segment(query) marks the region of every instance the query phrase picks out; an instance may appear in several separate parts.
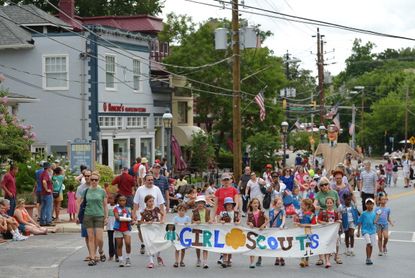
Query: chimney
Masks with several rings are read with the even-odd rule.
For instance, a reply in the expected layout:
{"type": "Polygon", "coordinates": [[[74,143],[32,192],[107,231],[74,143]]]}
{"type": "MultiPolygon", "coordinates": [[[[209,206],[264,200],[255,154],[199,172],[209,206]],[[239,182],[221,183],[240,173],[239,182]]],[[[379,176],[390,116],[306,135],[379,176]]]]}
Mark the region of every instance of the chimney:
{"type": "Polygon", "coordinates": [[[74,18],[75,12],[75,0],[60,0],[58,6],[61,11],[59,11],[59,18],[64,21],[67,22],[71,22],[71,18],[74,18]]]}

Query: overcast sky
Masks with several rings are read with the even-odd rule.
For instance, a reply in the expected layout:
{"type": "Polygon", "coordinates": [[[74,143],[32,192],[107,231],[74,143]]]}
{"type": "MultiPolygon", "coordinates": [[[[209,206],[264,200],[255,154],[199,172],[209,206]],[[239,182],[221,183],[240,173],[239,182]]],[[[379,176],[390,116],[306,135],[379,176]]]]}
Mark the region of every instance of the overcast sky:
{"type": "MultiPolygon", "coordinates": [[[[289,14],[336,23],[353,27],[408,37],[415,38],[415,18],[412,14],[415,10],[415,0],[410,0],[245,0],[246,5],[253,6],[289,14]]],[[[265,45],[273,49],[276,55],[282,56],[287,50],[302,61],[301,66],[316,72],[315,58],[316,48],[316,39],[312,37],[316,32],[317,26],[307,25],[245,13],[243,11],[253,11],[241,7],[242,17],[248,20],[251,25],[261,24],[263,29],[272,31],[274,35],[266,41],[265,45]]],[[[337,75],[345,66],[344,61],[351,53],[352,42],[356,38],[361,38],[364,42],[371,41],[376,44],[375,52],[380,52],[387,48],[415,47],[414,41],[372,36],[324,27],[320,27],[320,33],[325,35],[325,50],[332,53],[325,54],[328,63],[336,62],[324,68],[337,75]]],[[[231,10],[210,7],[181,0],[166,0],[163,16],[170,12],[189,15],[197,22],[202,22],[210,17],[231,18],[231,10]]],[[[213,0],[196,0],[204,3],[219,4],[213,0]]]]}

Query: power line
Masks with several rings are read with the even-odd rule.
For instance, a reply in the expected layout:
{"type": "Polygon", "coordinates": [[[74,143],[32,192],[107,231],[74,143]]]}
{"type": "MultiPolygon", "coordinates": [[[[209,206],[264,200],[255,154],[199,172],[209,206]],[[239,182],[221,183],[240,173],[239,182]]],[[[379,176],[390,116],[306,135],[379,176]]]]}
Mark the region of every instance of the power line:
{"type": "MultiPolygon", "coordinates": [[[[280,16],[275,16],[267,14],[257,12],[242,10],[240,12],[248,13],[273,18],[305,24],[328,27],[333,28],[340,29],[353,32],[360,33],[377,36],[387,37],[406,40],[415,41],[415,38],[406,37],[402,36],[383,33],[369,30],[352,27],[347,26],[329,22],[302,17],[292,15],[264,9],[256,7],[245,5],[246,8],[257,10],[269,13],[278,15],[280,16]]],[[[232,10],[232,8],[224,6],[224,7],[217,5],[205,3],[193,0],[185,0],[185,1],[208,6],[227,9],[232,10]]],[[[229,4],[231,2],[220,1],[224,3],[229,4]]]]}

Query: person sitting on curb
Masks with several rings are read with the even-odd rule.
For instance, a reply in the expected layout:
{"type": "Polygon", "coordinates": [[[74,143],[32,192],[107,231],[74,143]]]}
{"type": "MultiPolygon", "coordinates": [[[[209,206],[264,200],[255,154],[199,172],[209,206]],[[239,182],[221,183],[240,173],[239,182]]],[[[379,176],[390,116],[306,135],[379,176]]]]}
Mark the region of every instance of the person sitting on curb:
{"type": "Polygon", "coordinates": [[[48,229],[44,227],[42,227],[37,223],[34,221],[25,208],[25,200],[23,199],[19,199],[17,203],[15,212],[14,213],[14,218],[18,221],[19,225],[19,231],[23,234],[45,235],[48,233],[48,229]]]}
{"type": "Polygon", "coordinates": [[[3,220],[3,224],[5,221],[7,226],[7,231],[11,233],[13,237],[12,237],[14,241],[22,241],[27,239],[28,237],[21,235],[21,234],[18,229],[18,223],[14,218],[9,216],[7,212],[9,209],[10,205],[9,200],[5,199],[1,199],[0,202],[0,216],[3,220]]]}

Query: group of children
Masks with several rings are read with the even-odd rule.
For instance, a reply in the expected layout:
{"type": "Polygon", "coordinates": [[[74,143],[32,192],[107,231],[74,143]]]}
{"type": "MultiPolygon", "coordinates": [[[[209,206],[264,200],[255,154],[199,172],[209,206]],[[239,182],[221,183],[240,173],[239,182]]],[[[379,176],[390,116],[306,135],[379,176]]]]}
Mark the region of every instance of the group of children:
{"type": "MultiPolygon", "coordinates": [[[[356,228],[358,237],[362,234],[366,242],[366,264],[371,265],[372,250],[376,243],[376,233],[378,237],[379,256],[387,255],[388,229],[388,224],[393,225],[390,216],[391,210],[386,207],[387,199],[386,195],[380,197],[379,207],[375,208],[375,201],[370,198],[365,201],[367,209],[360,216],[350,194],[344,194],[342,205],[336,209],[335,200],[329,196],[325,199],[327,209],[315,212],[312,199],[306,198],[301,200],[300,208],[294,218],[294,224],[299,227],[303,227],[306,233],[313,225],[340,222],[341,226],[338,241],[340,243],[340,234],[344,233],[345,237],[346,251],[346,256],[354,256],[354,237],[356,228]]],[[[110,260],[114,259],[119,262],[119,267],[130,266],[131,242],[131,229],[133,222],[130,208],[126,208],[126,196],[109,196],[109,218],[107,227],[109,243],[109,250],[110,260]],[[126,255],[123,257],[123,243],[126,247],[126,255]]],[[[239,212],[234,210],[236,204],[233,199],[229,197],[224,199],[224,210],[215,219],[211,219],[211,214],[206,205],[205,196],[198,196],[195,201],[195,207],[190,216],[186,215],[187,206],[183,204],[177,207],[178,214],[173,219],[174,225],[166,225],[167,239],[174,241],[178,236],[174,231],[175,224],[196,224],[231,223],[238,225],[242,222],[239,212]]],[[[286,212],[282,198],[277,196],[273,201],[270,209],[267,214],[261,207],[260,201],[254,198],[250,201],[246,225],[251,228],[257,228],[261,230],[267,228],[284,229],[286,221],[286,212]]],[[[141,223],[164,223],[165,215],[154,203],[154,197],[148,194],[145,198],[146,207],[141,214],[141,223]]],[[[196,266],[207,269],[208,251],[196,249],[196,266]]],[[[185,267],[184,259],[187,249],[175,250],[175,262],[172,267],[185,267]]],[[[148,255],[147,268],[155,268],[154,260],[157,259],[158,266],[164,266],[164,262],[159,253],[148,255]]],[[[306,239],[306,252],[300,263],[301,268],[309,266],[309,256],[313,255],[310,245],[310,241],[306,239]]],[[[218,262],[224,268],[231,267],[232,254],[223,254],[218,262]]],[[[250,256],[250,269],[262,265],[262,257],[250,256]]],[[[325,254],[318,260],[317,265],[322,265],[322,259],[324,258],[326,269],[331,266],[330,260],[331,254],[325,254]]],[[[285,259],[276,257],[274,265],[285,266],[285,259]]],[[[338,258],[338,249],[334,257],[336,263],[342,263],[338,258]]]]}

